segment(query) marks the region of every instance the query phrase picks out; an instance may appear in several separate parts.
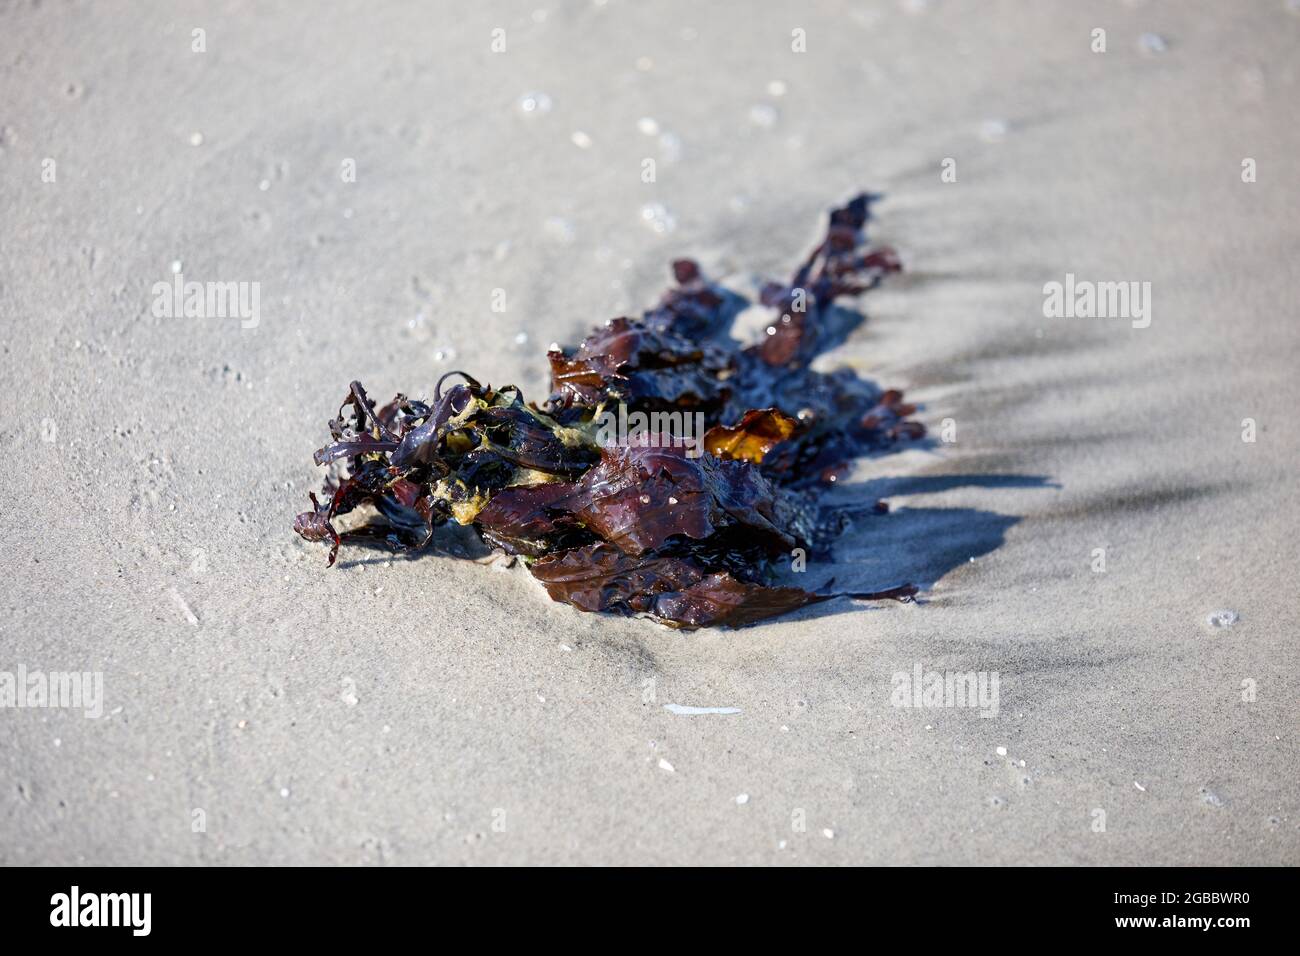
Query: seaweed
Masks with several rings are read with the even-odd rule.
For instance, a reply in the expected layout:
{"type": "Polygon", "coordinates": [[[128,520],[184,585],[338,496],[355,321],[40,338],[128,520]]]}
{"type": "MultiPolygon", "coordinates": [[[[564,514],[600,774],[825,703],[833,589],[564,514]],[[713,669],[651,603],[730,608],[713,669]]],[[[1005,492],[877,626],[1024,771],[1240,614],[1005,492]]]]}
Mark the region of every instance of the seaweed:
{"type": "Polygon", "coordinates": [[[398,395],[378,409],[359,382],[352,382],[315,461],[339,471],[293,526],[305,540],[330,543],[330,566],[344,543],[375,544],[413,553],[429,547],[439,526],[450,523],[471,527],[487,545],[520,558],[553,599],[587,611],[647,616],[673,627],[740,626],[839,596],[910,601],[917,589],[908,583],[880,592],[811,591],[776,583],[778,563],[794,553],[826,553],[846,520],[821,500],[854,458],[920,438],[925,431],[898,390],[880,391],[847,369],[826,373],[809,366],[845,329],[838,299],[864,293],[901,267],[893,249],[868,244],[864,231],[875,195],[863,194],[831,212],[826,235],[786,282],[763,285],[758,301],[773,314],[762,340],[745,348],[729,336],[733,319],[749,302],[707,278],[696,262],[684,258],[671,263],[676,286],[641,316],[610,319],[572,351],[551,347],[551,393],[539,404],[528,403],[516,386],[494,388],[459,370],[438,380],[431,403],[398,395]],[[335,520],[356,511],[361,523],[340,531],[335,520]]]}

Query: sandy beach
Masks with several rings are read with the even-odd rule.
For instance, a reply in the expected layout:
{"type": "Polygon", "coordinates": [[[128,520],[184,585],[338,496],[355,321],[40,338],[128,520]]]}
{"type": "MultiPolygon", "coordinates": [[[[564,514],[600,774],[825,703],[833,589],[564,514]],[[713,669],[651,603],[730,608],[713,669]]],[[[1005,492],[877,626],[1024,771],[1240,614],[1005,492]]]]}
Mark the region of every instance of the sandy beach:
{"type": "Polygon", "coordinates": [[[8,398],[2,436],[15,453],[0,474],[0,864],[747,864],[1255,865],[1300,863],[1299,483],[1300,239],[1300,6],[1294,3],[765,2],[742,14],[721,3],[344,3],[303,6],[181,3],[0,2],[0,367],[8,398]],[[856,522],[815,577],[862,590],[918,583],[918,604],[838,600],[747,628],[684,632],[553,603],[528,573],[433,552],[410,558],[345,547],[336,566],[291,528],[324,474],[311,460],[353,378],[378,398],[425,394],[451,368],[545,398],[549,343],[576,344],[591,326],[653,305],[682,255],[751,298],[762,278],[785,277],[822,232],[827,210],[863,189],[882,193],[872,235],[900,250],[905,271],[857,301],[868,319],[818,366],[845,366],[916,401],[931,440],[859,462],[835,493],[846,505],[882,498],[890,513],[856,522]],[[257,316],[160,315],[156,289],[177,279],[257,285],[257,316]],[[899,706],[897,686],[919,672],[997,675],[997,707],[899,706]],[[83,707],[5,705],[3,674],[100,674],[102,698],[83,707]],[[1046,316],[1044,285],[1068,279],[1148,290],[1123,316],[1046,316]]]}

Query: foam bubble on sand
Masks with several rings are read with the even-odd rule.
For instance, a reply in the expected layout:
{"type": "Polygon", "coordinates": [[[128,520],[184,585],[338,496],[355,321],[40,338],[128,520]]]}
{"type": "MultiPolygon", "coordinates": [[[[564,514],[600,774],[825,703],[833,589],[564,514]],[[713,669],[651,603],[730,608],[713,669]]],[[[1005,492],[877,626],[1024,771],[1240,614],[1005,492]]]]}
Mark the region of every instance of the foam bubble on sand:
{"type": "Polygon", "coordinates": [[[1240,619],[1240,615],[1235,610],[1224,608],[1215,611],[1209,614],[1206,619],[1209,626],[1215,629],[1229,629],[1235,626],[1240,619]]]}
{"type": "Polygon", "coordinates": [[[644,205],[641,210],[641,220],[656,233],[665,234],[673,232],[676,227],[676,219],[673,215],[662,203],[655,202],[644,205]]]}
{"type": "Polygon", "coordinates": [[[516,103],[519,111],[526,115],[538,115],[550,112],[553,107],[553,102],[550,96],[543,92],[537,91],[523,94],[516,103]]]}

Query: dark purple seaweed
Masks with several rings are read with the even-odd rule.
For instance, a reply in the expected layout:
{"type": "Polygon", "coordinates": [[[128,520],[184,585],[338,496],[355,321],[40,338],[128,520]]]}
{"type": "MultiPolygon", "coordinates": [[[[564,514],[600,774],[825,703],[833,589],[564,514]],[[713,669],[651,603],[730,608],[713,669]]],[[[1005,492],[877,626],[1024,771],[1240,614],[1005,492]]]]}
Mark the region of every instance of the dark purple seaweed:
{"type": "MultiPolygon", "coordinates": [[[[443,376],[430,403],[399,396],[377,410],[360,383],[353,382],[315,462],[341,469],[293,526],[308,541],[329,541],[331,566],[342,542],[378,543],[395,550],[417,551],[430,545],[437,527],[449,522],[472,527],[487,544],[522,559],[554,599],[584,610],[645,615],[675,627],[740,626],[843,594],[777,585],[774,568],[799,549],[824,552],[843,522],[819,509],[817,492],[834,482],[854,458],[925,434],[898,390],[880,391],[848,370],[826,373],[811,370],[810,362],[851,328],[835,300],[867,291],[901,267],[892,249],[867,245],[864,230],[874,196],[864,194],[832,212],[826,235],[787,283],[764,285],[759,300],[773,312],[763,340],[744,349],[728,336],[733,318],[748,302],[708,280],[694,261],[681,259],[671,266],[677,285],[643,316],[612,318],[571,351],[550,350],[551,395],[539,405],[528,404],[515,386],[494,389],[461,372],[443,376]],[[641,416],[650,426],[611,443],[602,431],[616,410],[628,421],[641,416]],[[341,532],[334,521],[359,509],[365,520],[341,532]],[[464,379],[443,391],[443,382],[456,375],[464,379]],[[679,424],[703,421],[698,433],[679,424]]],[[[910,600],[917,589],[902,585],[880,592],[847,594],[859,598],[910,600]]]]}

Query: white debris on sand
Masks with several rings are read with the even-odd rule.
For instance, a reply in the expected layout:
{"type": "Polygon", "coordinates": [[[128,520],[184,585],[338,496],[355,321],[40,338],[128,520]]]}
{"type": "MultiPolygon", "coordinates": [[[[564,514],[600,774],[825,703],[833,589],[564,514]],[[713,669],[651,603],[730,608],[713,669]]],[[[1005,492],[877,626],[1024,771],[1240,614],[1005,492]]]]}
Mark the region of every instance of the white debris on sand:
{"type": "Polygon", "coordinates": [[[197,627],[200,623],[198,618],[181,594],[173,587],[169,592],[175,603],[189,624],[197,627]]]}
{"type": "Polygon", "coordinates": [[[675,715],[684,716],[713,715],[733,715],[742,713],[740,708],[723,706],[719,707],[682,705],[671,703],[664,705],[664,709],[675,715]]]}

